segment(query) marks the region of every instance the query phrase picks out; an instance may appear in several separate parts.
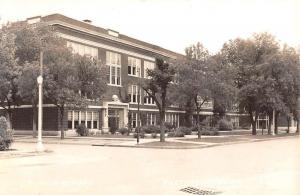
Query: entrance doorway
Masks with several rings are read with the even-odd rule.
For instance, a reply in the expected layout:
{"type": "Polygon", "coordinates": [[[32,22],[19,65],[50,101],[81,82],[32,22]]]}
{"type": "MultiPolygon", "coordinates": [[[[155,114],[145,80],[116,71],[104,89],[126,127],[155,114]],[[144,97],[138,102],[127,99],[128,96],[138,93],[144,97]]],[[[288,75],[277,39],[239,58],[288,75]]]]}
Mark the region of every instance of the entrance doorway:
{"type": "Polygon", "coordinates": [[[109,108],[108,111],[108,125],[110,132],[115,133],[113,132],[117,132],[115,131],[120,128],[120,110],[118,109],[109,108]]]}

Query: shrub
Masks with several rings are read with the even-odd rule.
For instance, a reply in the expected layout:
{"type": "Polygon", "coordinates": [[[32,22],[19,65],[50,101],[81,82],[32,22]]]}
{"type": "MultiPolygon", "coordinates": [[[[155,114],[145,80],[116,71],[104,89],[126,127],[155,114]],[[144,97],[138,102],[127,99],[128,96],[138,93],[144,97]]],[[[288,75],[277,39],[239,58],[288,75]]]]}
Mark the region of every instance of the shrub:
{"type": "Polygon", "coordinates": [[[124,127],[119,129],[118,128],[118,132],[122,134],[122,135],[126,135],[124,134],[128,133],[128,129],[124,127]]]}
{"type": "Polygon", "coordinates": [[[229,131],[233,129],[232,123],[229,121],[225,119],[221,119],[218,123],[219,130],[222,131],[229,131]]]}
{"type": "Polygon", "coordinates": [[[168,122],[164,122],[166,123],[164,124],[167,129],[167,131],[166,132],[171,130],[172,129],[176,128],[175,127],[172,123],[168,122]]]}
{"type": "Polygon", "coordinates": [[[194,127],[190,127],[190,130],[194,132],[198,131],[197,130],[197,126],[192,126],[194,127]]]}
{"type": "Polygon", "coordinates": [[[86,128],[85,124],[81,123],[81,124],[77,126],[76,131],[77,134],[81,136],[88,136],[89,134],[89,129],[86,128]]]}
{"type": "Polygon", "coordinates": [[[0,119],[0,150],[4,150],[8,149],[13,141],[12,131],[8,131],[7,128],[7,122],[5,117],[1,116],[0,119]]]}
{"type": "Polygon", "coordinates": [[[117,126],[116,119],[114,118],[111,119],[112,121],[110,124],[109,132],[112,134],[115,134],[118,128],[117,126]]]}
{"type": "Polygon", "coordinates": [[[160,133],[160,126],[154,125],[145,125],[147,126],[142,126],[141,128],[146,134],[159,133],[160,133]]]}
{"type": "MultiPolygon", "coordinates": [[[[144,132],[140,132],[139,135],[140,138],[145,138],[145,133],[144,132]]],[[[137,138],[137,133],[134,133],[133,137],[136,138],[137,138]]]]}
{"type": "Polygon", "coordinates": [[[190,128],[183,126],[179,127],[176,129],[182,132],[183,132],[184,135],[191,135],[192,131],[193,128],[190,128]]]}
{"type": "Polygon", "coordinates": [[[157,133],[152,133],[151,136],[153,138],[157,138],[157,133]]]}
{"type": "Polygon", "coordinates": [[[184,133],[178,128],[173,131],[168,133],[168,137],[184,137],[184,133]]]}
{"type": "Polygon", "coordinates": [[[219,135],[219,134],[218,130],[204,130],[206,131],[202,131],[201,134],[201,135],[208,136],[214,136],[219,135]]]}

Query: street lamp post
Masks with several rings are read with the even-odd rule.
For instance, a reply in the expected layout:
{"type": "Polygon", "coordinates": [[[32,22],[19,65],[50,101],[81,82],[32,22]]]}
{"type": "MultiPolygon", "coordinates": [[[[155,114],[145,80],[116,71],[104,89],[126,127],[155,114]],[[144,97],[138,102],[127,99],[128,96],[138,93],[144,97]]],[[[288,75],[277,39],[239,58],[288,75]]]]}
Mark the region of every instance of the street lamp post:
{"type": "Polygon", "coordinates": [[[44,151],[44,147],[42,141],[42,92],[43,76],[42,77],[43,71],[43,53],[41,50],[40,55],[40,74],[37,79],[38,87],[38,136],[37,147],[37,151],[40,152],[44,151]]]}
{"type": "Polygon", "coordinates": [[[139,77],[138,78],[138,98],[137,96],[138,105],[137,110],[138,108],[137,113],[137,144],[139,144],[140,140],[140,129],[141,131],[140,127],[141,129],[140,124],[140,95],[141,97],[140,90],[140,80],[141,74],[139,68],[137,71],[139,77]]]}
{"type": "Polygon", "coordinates": [[[273,110],[273,114],[271,115],[273,115],[272,120],[271,133],[271,135],[275,135],[275,110],[273,110]]]}

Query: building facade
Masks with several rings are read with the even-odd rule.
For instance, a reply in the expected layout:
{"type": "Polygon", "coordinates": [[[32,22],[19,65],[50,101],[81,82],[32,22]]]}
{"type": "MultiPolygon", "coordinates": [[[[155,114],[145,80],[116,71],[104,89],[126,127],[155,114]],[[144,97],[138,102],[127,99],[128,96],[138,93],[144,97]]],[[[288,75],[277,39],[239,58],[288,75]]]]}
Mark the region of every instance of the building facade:
{"type": "MultiPolygon", "coordinates": [[[[91,103],[86,110],[66,110],[63,126],[69,132],[74,132],[76,126],[82,123],[89,129],[104,133],[108,133],[110,128],[135,127],[140,123],[142,125],[156,125],[159,120],[158,110],[153,100],[144,91],[140,89],[139,84],[143,79],[149,79],[147,69],[155,69],[155,58],[158,57],[173,59],[183,58],[184,56],[161,47],[138,40],[119,33],[119,32],[94,26],[89,20],[79,21],[59,14],[47,15],[49,16],[29,18],[25,21],[29,24],[43,22],[54,27],[57,31],[58,35],[67,41],[67,45],[73,49],[73,52],[82,55],[89,55],[102,61],[107,67],[106,77],[108,85],[107,91],[103,96],[101,102],[97,103],[91,103]],[[138,106],[140,101],[141,120],[137,122],[138,106]]],[[[13,127],[16,134],[32,134],[33,122],[32,108],[31,105],[22,105],[14,110],[13,119],[13,127]]],[[[46,134],[56,135],[60,133],[59,114],[55,105],[49,104],[43,104],[43,133],[46,134]]],[[[185,117],[185,110],[175,106],[169,106],[166,111],[165,120],[175,126],[179,126],[184,125],[185,117]]],[[[203,107],[200,113],[202,120],[206,118],[210,119],[212,115],[212,102],[207,102],[203,107]]],[[[241,116],[236,112],[228,113],[228,117],[233,123],[238,128],[241,116]]]]}
{"type": "MultiPolygon", "coordinates": [[[[108,85],[107,91],[103,96],[100,104],[91,103],[86,110],[67,110],[65,114],[64,123],[64,127],[70,131],[74,130],[78,124],[84,123],[87,128],[107,133],[111,127],[118,128],[131,126],[134,129],[137,125],[137,110],[138,100],[140,103],[141,119],[139,122],[143,125],[156,125],[159,119],[158,110],[152,98],[148,97],[146,93],[140,89],[139,84],[143,79],[150,79],[147,75],[147,69],[155,69],[155,57],[162,57],[172,59],[182,58],[184,56],[166,49],[127,36],[113,30],[96,27],[89,20],[79,21],[59,14],[47,15],[49,16],[29,18],[25,21],[29,24],[43,22],[54,27],[60,37],[64,38],[67,42],[67,46],[72,48],[73,52],[82,55],[89,55],[102,61],[108,68],[106,73],[106,77],[108,85]]],[[[16,133],[31,133],[33,121],[32,108],[30,105],[22,105],[14,110],[13,125],[16,133]]],[[[59,134],[59,116],[57,108],[51,104],[44,104],[43,117],[44,121],[43,128],[45,134],[59,134]]],[[[171,106],[166,111],[166,121],[177,126],[181,125],[183,122],[184,111],[177,107],[171,106]]]]}

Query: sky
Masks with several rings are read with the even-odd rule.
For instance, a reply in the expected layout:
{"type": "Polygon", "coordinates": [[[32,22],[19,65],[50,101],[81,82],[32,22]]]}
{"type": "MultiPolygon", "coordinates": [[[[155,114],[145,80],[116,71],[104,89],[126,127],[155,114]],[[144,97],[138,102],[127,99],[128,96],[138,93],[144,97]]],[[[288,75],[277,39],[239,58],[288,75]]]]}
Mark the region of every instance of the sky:
{"type": "Polygon", "coordinates": [[[121,33],[162,47],[183,54],[186,47],[200,42],[212,53],[218,52],[226,41],[240,37],[245,38],[249,37],[256,32],[268,32],[276,36],[280,43],[286,43],[293,47],[300,48],[300,0],[0,0],[0,23],[2,24],[8,21],[18,21],[35,16],[43,16],[55,13],[59,13],[78,20],[90,19],[94,25],[115,30],[121,33]]]}

